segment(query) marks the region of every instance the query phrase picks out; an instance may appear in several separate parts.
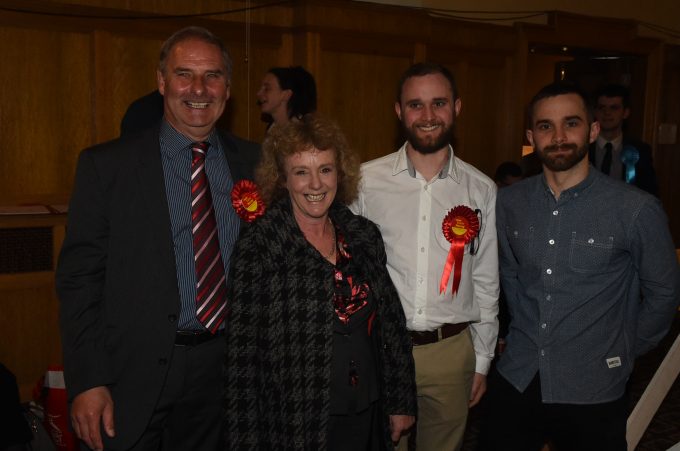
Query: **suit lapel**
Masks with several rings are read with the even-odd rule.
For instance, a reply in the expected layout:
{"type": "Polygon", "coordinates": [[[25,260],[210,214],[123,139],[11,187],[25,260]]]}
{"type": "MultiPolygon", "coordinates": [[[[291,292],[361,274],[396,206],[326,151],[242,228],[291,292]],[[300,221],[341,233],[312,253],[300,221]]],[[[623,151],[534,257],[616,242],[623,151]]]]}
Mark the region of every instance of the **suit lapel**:
{"type": "Polygon", "coordinates": [[[163,265],[158,269],[169,277],[176,278],[176,268],[169,209],[166,195],[163,168],[161,158],[159,139],[159,128],[157,127],[147,133],[138,141],[138,168],[137,172],[140,189],[140,196],[146,209],[142,215],[149,223],[149,230],[154,232],[147,238],[157,245],[160,256],[159,262],[163,265]]]}
{"type": "Polygon", "coordinates": [[[246,177],[244,170],[246,163],[236,143],[227,132],[217,131],[227,160],[232,178],[234,183],[246,177]]]}

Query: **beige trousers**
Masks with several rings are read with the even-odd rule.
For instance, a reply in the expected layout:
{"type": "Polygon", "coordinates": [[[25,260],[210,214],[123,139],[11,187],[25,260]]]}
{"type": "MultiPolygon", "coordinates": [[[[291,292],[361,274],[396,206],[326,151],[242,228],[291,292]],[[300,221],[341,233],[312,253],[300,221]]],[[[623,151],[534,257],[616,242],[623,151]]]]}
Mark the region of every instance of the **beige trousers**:
{"type": "MultiPolygon", "coordinates": [[[[412,347],[415,362],[418,405],[418,416],[415,429],[416,449],[420,451],[450,451],[459,450],[462,444],[467,419],[469,399],[475,367],[475,357],[469,327],[459,334],[436,343],[412,347]]],[[[404,436],[396,448],[399,451],[408,451],[408,436],[404,436]]]]}

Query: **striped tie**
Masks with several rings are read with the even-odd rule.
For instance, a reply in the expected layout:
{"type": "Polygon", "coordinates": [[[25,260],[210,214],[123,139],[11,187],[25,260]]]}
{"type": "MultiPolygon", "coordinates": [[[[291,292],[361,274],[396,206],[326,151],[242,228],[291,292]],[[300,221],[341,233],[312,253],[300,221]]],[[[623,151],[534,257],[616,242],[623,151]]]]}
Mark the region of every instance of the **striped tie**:
{"type": "Polygon", "coordinates": [[[215,333],[224,320],[224,310],[226,306],[226,294],[225,273],[220,251],[217,228],[212,199],[205,169],[205,159],[209,143],[201,142],[192,144],[192,172],[191,181],[192,203],[192,226],[194,255],[197,285],[197,294],[196,298],[197,318],[210,332],[215,333]]]}

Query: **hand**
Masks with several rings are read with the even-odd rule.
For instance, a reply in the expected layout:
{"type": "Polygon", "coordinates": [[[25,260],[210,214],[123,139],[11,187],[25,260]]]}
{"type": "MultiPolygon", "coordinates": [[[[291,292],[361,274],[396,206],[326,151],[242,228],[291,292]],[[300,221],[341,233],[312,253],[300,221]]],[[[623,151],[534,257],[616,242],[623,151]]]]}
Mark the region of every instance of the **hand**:
{"type": "Polygon", "coordinates": [[[470,397],[469,406],[470,408],[478,404],[480,400],[486,391],[487,387],[486,379],[486,375],[478,373],[474,373],[471,392],[470,397]]]}
{"type": "Polygon", "coordinates": [[[103,386],[98,386],[80,393],[74,398],[71,409],[71,419],[74,430],[77,436],[86,443],[88,447],[97,451],[103,450],[103,445],[100,428],[102,424],[107,435],[112,438],[115,434],[113,415],[113,402],[108,388],[103,386]]]}
{"type": "Polygon", "coordinates": [[[406,415],[390,415],[389,418],[390,422],[391,438],[394,443],[397,443],[402,435],[415,423],[415,417],[406,415]]]}

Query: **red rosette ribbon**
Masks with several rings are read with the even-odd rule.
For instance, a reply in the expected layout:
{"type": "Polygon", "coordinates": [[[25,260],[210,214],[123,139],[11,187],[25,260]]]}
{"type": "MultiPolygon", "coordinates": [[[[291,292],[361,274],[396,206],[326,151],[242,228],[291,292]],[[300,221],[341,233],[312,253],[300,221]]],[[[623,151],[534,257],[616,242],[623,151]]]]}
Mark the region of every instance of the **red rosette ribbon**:
{"type": "Polygon", "coordinates": [[[244,179],[236,183],[233,188],[231,194],[232,205],[238,215],[246,222],[252,222],[257,218],[263,215],[265,211],[265,206],[256,186],[252,181],[244,179]]]}
{"type": "Polygon", "coordinates": [[[443,221],[442,225],[442,229],[444,236],[451,245],[441,279],[440,284],[440,294],[445,292],[453,269],[452,296],[457,292],[460,283],[463,257],[465,245],[475,238],[479,232],[479,221],[476,213],[470,208],[466,206],[456,206],[448,212],[443,221]]]}

